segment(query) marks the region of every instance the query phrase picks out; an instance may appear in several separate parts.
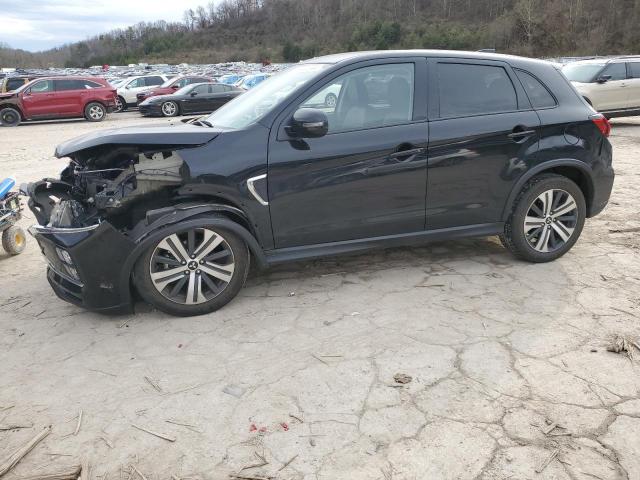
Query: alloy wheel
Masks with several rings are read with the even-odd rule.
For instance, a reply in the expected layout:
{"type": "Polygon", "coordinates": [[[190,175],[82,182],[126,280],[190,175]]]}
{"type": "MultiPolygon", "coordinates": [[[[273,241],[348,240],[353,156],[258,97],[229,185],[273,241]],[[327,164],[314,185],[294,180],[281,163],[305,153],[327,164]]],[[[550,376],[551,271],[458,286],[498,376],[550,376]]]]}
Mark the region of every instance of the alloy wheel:
{"type": "Polygon", "coordinates": [[[150,274],[153,285],[160,294],[173,302],[184,305],[192,305],[204,303],[213,299],[224,291],[233,277],[235,266],[235,261],[233,252],[227,241],[219,234],[207,228],[194,228],[189,230],[169,235],[159,242],[154,250],[150,260],[150,274]]]}
{"type": "Polygon", "coordinates": [[[578,206],[573,196],[564,190],[552,189],[541,193],[530,206],[524,221],[524,233],[527,241],[532,248],[539,252],[548,253],[556,251],[569,241],[573,234],[578,221],[578,206]]]}
{"type": "Polygon", "coordinates": [[[115,107],[114,111],[117,112],[121,112],[123,109],[124,105],[120,97],[118,96],[115,101],[115,107]]]}
{"type": "Polygon", "coordinates": [[[99,120],[103,118],[104,116],[104,111],[103,107],[96,105],[89,107],[89,116],[94,120],[99,120]]]}
{"type": "Polygon", "coordinates": [[[177,105],[173,102],[164,102],[162,106],[162,111],[165,116],[174,116],[177,112],[177,105]]]}

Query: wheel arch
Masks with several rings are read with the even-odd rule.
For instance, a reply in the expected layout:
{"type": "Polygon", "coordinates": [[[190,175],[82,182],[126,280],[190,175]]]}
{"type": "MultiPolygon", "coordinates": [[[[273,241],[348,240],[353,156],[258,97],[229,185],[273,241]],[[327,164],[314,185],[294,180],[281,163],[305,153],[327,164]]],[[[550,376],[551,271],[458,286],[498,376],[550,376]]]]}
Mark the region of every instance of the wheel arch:
{"type": "Polygon", "coordinates": [[[535,176],[545,173],[554,173],[568,178],[576,183],[583,193],[587,207],[587,217],[591,216],[591,211],[594,195],[594,183],[592,177],[592,170],[590,166],[583,162],[573,159],[558,159],[541,164],[531,169],[521,176],[513,187],[503,210],[502,217],[502,221],[507,221],[513,209],[516,198],[525,184],[535,176]]]}
{"type": "Polygon", "coordinates": [[[21,119],[21,120],[25,120],[25,117],[23,112],[21,108],[17,105],[10,103],[0,103],[0,110],[7,108],[11,108],[19,112],[21,119]]]}
{"type": "Polygon", "coordinates": [[[131,302],[133,289],[133,271],[136,263],[145,250],[156,241],[169,234],[186,228],[200,226],[218,227],[231,231],[239,236],[245,241],[252,256],[259,268],[265,268],[267,264],[266,257],[262,248],[253,234],[238,220],[244,215],[242,211],[229,205],[209,203],[210,204],[186,204],[149,211],[146,220],[142,221],[140,225],[131,231],[131,235],[136,245],[127,258],[121,271],[120,280],[121,297],[131,302]]]}

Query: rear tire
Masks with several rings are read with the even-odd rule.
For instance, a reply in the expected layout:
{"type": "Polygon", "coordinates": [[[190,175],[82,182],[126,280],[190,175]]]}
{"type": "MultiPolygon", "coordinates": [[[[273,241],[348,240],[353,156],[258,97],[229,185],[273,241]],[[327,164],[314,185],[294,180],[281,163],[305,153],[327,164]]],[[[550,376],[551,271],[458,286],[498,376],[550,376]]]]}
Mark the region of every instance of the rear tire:
{"type": "Polygon", "coordinates": [[[17,255],[24,251],[26,244],[26,236],[24,231],[21,227],[14,225],[5,230],[2,234],[2,245],[5,251],[11,255],[17,255]]]}
{"type": "Polygon", "coordinates": [[[96,102],[92,102],[86,105],[84,112],[84,115],[87,120],[91,122],[99,122],[103,121],[106,117],[107,113],[106,108],[100,103],[96,102]]]}
{"type": "Polygon", "coordinates": [[[231,231],[216,227],[188,227],[170,234],[151,244],[138,260],[134,269],[134,284],[143,299],[165,313],[178,316],[192,316],[208,314],[219,309],[228,303],[236,296],[243,286],[249,270],[250,258],[247,246],[243,239],[231,231]]]}
{"type": "Polygon", "coordinates": [[[538,263],[548,262],[557,259],[569,251],[579,238],[586,219],[586,202],[582,191],[574,182],[564,176],[553,174],[543,174],[535,177],[525,184],[514,203],[514,207],[505,226],[505,232],[500,237],[501,243],[517,257],[526,261],[538,263]]]}
{"type": "Polygon", "coordinates": [[[7,107],[0,110],[0,126],[10,127],[14,127],[19,125],[21,121],[21,115],[19,111],[11,107],[7,107]]]}
{"type": "Polygon", "coordinates": [[[127,104],[124,98],[123,97],[118,95],[116,98],[116,106],[114,110],[115,113],[118,113],[127,110],[127,104]]]}

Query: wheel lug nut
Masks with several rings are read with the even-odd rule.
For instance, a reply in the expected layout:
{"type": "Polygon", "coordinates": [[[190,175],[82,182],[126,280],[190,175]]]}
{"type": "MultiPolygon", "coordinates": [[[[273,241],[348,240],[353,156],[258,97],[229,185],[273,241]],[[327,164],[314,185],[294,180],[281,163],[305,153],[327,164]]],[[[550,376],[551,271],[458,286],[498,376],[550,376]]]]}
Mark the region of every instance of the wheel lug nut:
{"type": "Polygon", "coordinates": [[[200,260],[200,264],[204,264],[206,262],[204,260],[200,260]]]}
{"type": "Polygon", "coordinates": [[[200,270],[196,270],[196,274],[200,275],[201,273],[201,271],[200,270]]]}
{"type": "Polygon", "coordinates": [[[182,261],[181,263],[182,265],[186,265],[187,262],[186,261],[182,261]]]}
{"type": "Polygon", "coordinates": [[[195,259],[196,258],[195,255],[191,255],[191,259],[195,259]]]}
{"type": "Polygon", "coordinates": [[[190,271],[189,273],[189,270],[185,270],[184,273],[185,275],[189,275],[190,271]]]}

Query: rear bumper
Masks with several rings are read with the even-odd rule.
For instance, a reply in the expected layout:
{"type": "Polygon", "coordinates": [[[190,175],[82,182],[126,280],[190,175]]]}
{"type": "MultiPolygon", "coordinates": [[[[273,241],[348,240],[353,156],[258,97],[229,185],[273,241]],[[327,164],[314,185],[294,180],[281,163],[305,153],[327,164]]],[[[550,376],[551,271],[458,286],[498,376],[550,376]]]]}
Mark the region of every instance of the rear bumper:
{"type": "Polygon", "coordinates": [[[47,262],[47,278],[56,295],[63,300],[93,311],[109,313],[123,313],[132,311],[132,299],[128,274],[123,271],[123,266],[136,245],[104,221],[101,225],[83,228],[50,228],[38,226],[31,227],[29,231],[37,241],[47,262]]]}
{"type": "Polygon", "coordinates": [[[600,161],[594,164],[592,177],[593,185],[593,194],[587,214],[589,218],[597,215],[602,212],[607,205],[611,195],[614,183],[615,175],[614,169],[612,163],[612,147],[610,142],[606,138],[603,143],[600,157],[600,161]]]}

